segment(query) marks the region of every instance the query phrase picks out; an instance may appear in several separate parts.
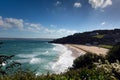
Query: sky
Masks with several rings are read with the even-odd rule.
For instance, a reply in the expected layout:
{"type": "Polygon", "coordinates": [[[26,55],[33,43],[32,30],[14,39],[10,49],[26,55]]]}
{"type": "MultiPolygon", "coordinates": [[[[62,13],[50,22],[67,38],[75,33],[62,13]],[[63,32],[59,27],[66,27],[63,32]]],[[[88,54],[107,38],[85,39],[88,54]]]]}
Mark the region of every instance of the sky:
{"type": "Polygon", "coordinates": [[[0,0],[0,37],[9,38],[58,38],[63,37],[74,34],[75,33],[79,33],[87,31],[102,29],[113,29],[117,28],[120,29],[120,0],[0,0]]]}

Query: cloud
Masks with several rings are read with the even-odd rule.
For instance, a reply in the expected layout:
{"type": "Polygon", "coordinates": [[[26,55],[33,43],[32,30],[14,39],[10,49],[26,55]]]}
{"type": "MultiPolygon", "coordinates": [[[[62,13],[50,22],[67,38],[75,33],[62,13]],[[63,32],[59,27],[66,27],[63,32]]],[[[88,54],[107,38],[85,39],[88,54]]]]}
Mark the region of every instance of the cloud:
{"type": "Polygon", "coordinates": [[[80,2],[75,2],[73,7],[78,8],[80,8],[82,6],[80,2]]]}
{"type": "Polygon", "coordinates": [[[0,16],[0,26],[4,25],[3,24],[2,16],[0,16]]]}
{"type": "Polygon", "coordinates": [[[9,18],[2,18],[2,16],[0,16],[0,27],[4,29],[17,28],[21,30],[28,31],[37,32],[41,30],[42,26],[41,24],[28,23],[23,20],[23,19],[9,18]]]}
{"type": "Polygon", "coordinates": [[[106,24],[106,22],[102,22],[101,24],[102,26],[106,24]]]}
{"type": "Polygon", "coordinates": [[[53,34],[57,31],[53,29],[44,28],[44,33],[53,34]]]}
{"type": "Polygon", "coordinates": [[[41,31],[43,27],[42,26],[41,24],[28,23],[25,23],[24,27],[25,26],[26,26],[25,30],[27,31],[36,32],[37,32],[37,33],[41,31]]]}
{"type": "Polygon", "coordinates": [[[106,0],[102,7],[103,8],[107,7],[108,6],[112,5],[112,1],[110,0],[106,0]]]}
{"type": "Polygon", "coordinates": [[[55,6],[57,6],[61,4],[60,0],[59,2],[58,0],[55,4],[55,6]]]}
{"type": "Polygon", "coordinates": [[[78,32],[79,31],[74,30],[62,29],[51,29],[43,27],[45,28],[42,29],[43,33],[51,34],[55,35],[53,34],[64,35],[71,35],[78,32]]]}
{"type": "Polygon", "coordinates": [[[51,24],[50,27],[52,28],[56,28],[57,26],[58,25],[51,24]]]}
{"type": "Polygon", "coordinates": [[[32,23],[27,22],[22,19],[10,18],[3,18],[1,15],[0,18],[0,28],[2,28],[6,30],[15,29],[19,29],[21,33],[22,31],[23,33],[23,31],[27,33],[28,36],[30,32],[31,33],[32,31],[33,34],[36,33],[40,35],[44,35],[49,37],[50,36],[51,36],[54,37],[52,36],[57,37],[63,37],[69,35],[71,35],[77,32],[78,31],[73,30],[63,29],[57,29],[57,25],[53,25],[52,23],[49,27],[46,27],[40,24],[32,23]]]}
{"type": "Polygon", "coordinates": [[[5,28],[3,29],[14,28],[12,27],[16,28],[23,29],[24,24],[23,26],[23,20],[21,19],[9,18],[2,18],[2,16],[0,16],[0,27],[5,28]]]}
{"type": "Polygon", "coordinates": [[[75,33],[77,33],[77,31],[75,30],[71,30],[63,29],[59,29],[57,32],[61,34],[65,34],[64,33],[67,35],[71,35],[75,33]]]}
{"type": "Polygon", "coordinates": [[[23,28],[23,20],[21,19],[10,18],[6,18],[5,20],[5,24],[6,24],[11,27],[23,28]]]}
{"type": "Polygon", "coordinates": [[[41,26],[40,24],[30,24],[30,26],[38,30],[40,30],[41,26]]]}
{"type": "Polygon", "coordinates": [[[112,0],[89,0],[89,4],[91,4],[93,9],[94,7],[95,9],[100,8],[106,8],[107,6],[111,6],[112,4],[112,0]]]}

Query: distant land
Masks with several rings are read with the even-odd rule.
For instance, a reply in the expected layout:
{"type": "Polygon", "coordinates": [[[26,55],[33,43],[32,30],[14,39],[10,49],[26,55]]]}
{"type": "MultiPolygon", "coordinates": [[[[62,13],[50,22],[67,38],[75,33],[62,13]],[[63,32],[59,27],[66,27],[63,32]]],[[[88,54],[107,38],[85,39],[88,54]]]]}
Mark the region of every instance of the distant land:
{"type": "Polygon", "coordinates": [[[106,45],[113,45],[117,43],[118,42],[120,42],[120,29],[115,29],[111,30],[97,30],[86,32],[80,33],[76,33],[72,35],[69,35],[69,36],[57,39],[54,40],[49,43],[54,43],[69,44],[81,44],[86,45],[84,44],[89,45],[101,45],[99,44],[106,45]]]}

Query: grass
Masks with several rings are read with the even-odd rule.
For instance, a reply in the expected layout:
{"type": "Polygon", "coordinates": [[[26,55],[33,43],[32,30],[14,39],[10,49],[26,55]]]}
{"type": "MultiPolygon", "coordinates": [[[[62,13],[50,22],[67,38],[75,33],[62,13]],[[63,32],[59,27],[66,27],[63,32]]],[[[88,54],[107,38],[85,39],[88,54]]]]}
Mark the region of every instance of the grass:
{"type": "Polygon", "coordinates": [[[108,49],[112,49],[114,47],[111,45],[102,45],[102,44],[97,46],[108,49]]]}
{"type": "Polygon", "coordinates": [[[102,35],[98,34],[98,35],[92,37],[94,37],[100,39],[104,37],[104,35],[102,35]]]}

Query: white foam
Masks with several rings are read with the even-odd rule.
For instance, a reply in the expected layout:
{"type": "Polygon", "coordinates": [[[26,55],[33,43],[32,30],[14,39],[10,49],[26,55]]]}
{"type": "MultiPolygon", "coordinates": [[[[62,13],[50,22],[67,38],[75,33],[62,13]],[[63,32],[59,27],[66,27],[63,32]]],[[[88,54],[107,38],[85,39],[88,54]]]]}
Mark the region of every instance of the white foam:
{"type": "Polygon", "coordinates": [[[33,64],[38,64],[42,62],[42,61],[44,61],[39,58],[30,58],[26,59],[20,59],[14,60],[14,61],[22,63],[26,63],[33,64]]]}
{"type": "Polygon", "coordinates": [[[60,44],[52,44],[56,47],[53,48],[54,51],[58,51],[61,52],[61,50],[66,49],[66,47],[60,44]]]}
{"type": "Polygon", "coordinates": [[[6,66],[6,62],[5,64],[3,61],[2,66],[6,66]]]}
{"type": "Polygon", "coordinates": [[[16,59],[18,60],[14,60],[14,61],[22,63],[26,63],[30,62],[30,59],[16,59]]]}
{"type": "Polygon", "coordinates": [[[32,64],[37,64],[41,62],[41,59],[39,58],[32,58],[29,63],[32,64]]]}
{"type": "Polygon", "coordinates": [[[36,54],[17,54],[19,55],[15,55],[21,58],[32,58],[38,55],[36,54]]]}
{"type": "Polygon", "coordinates": [[[65,72],[65,70],[66,70],[70,67],[72,66],[73,62],[74,58],[75,59],[72,55],[72,51],[68,50],[67,47],[64,46],[60,44],[55,44],[57,45],[53,44],[56,46],[53,50],[56,50],[60,52],[59,55],[60,53],[59,59],[55,62],[51,64],[52,66],[51,67],[54,72],[57,73],[65,72]]]}
{"type": "Polygon", "coordinates": [[[22,58],[33,58],[40,55],[48,55],[49,53],[49,51],[44,51],[46,52],[34,52],[31,54],[20,54],[16,55],[17,57],[22,58]]]}
{"type": "Polygon", "coordinates": [[[20,58],[20,59],[14,60],[21,63],[37,64],[41,64],[39,63],[46,61],[40,58],[38,58],[38,56],[43,55],[50,55],[48,50],[44,52],[40,52],[36,51],[38,52],[33,52],[30,54],[21,54],[15,55],[20,58]],[[21,59],[21,58],[22,58],[23,59],[21,59]]]}
{"type": "Polygon", "coordinates": [[[50,52],[46,51],[45,54],[46,54],[50,52]]]}

